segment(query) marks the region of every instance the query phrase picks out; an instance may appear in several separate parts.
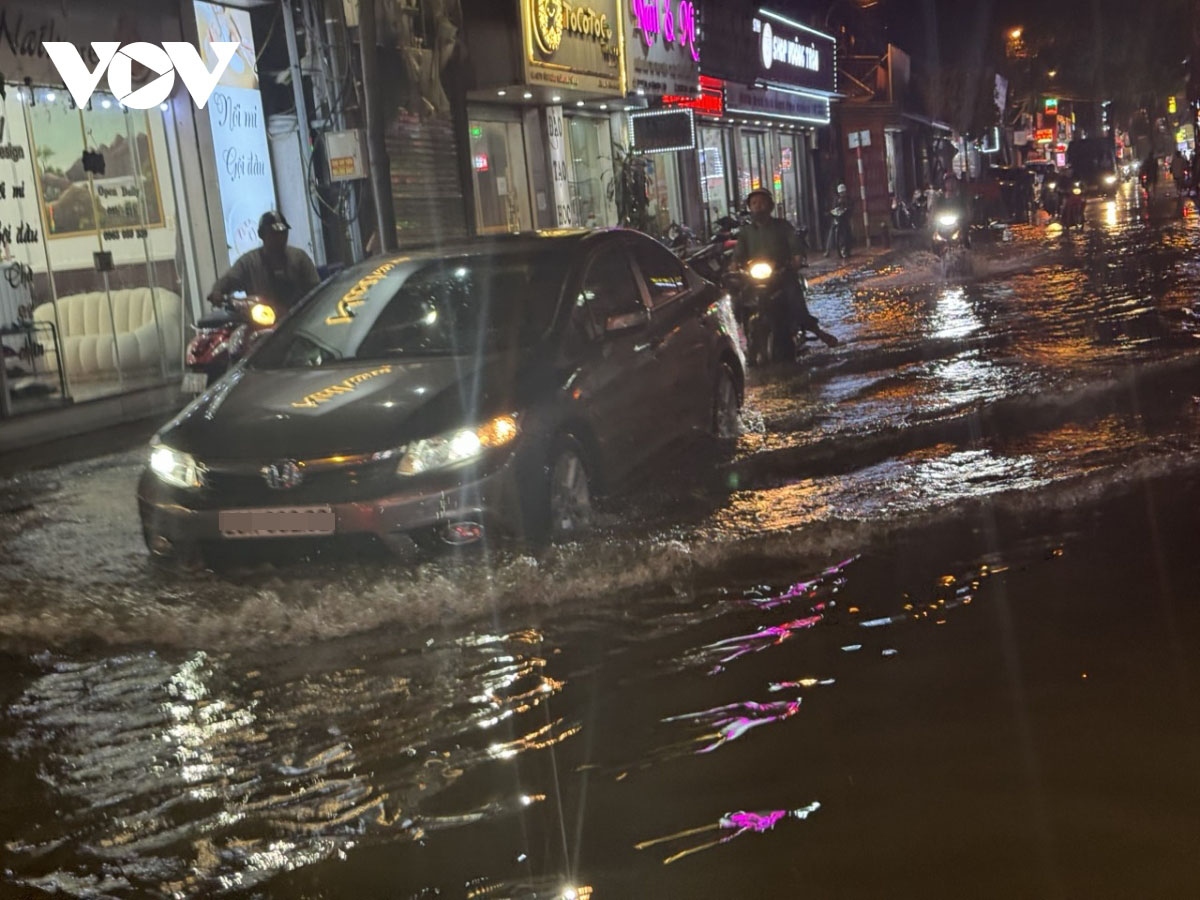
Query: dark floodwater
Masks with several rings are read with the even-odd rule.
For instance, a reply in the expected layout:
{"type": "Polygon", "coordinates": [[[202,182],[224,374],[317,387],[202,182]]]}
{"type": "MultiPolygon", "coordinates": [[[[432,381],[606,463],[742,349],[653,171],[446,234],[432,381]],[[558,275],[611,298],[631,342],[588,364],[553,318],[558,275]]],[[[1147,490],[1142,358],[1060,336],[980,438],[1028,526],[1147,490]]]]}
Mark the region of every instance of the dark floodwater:
{"type": "Polygon", "coordinates": [[[671,460],[672,473],[612,502],[598,536],[533,557],[499,551],[433,560],[329,552],[304,561],[254,554],[189,577],[147,565],[132,500],[138,452],[24,473],[0,483],[0,847],[0,896],[490,897],[1192,897],[1199,878],[1200,698],[1197,693],[1200,373],[1193,310],[1200,276],[1197,221],[1120,202],[1091,204],[1089,231],[1065,238],[1034,227],[943,268],[930,254],[910,253],[901,266],[815,284],[814,308],[845,345],[815,352],[802,372],[758,372],[736,455],[697,446],[671,460]]]}

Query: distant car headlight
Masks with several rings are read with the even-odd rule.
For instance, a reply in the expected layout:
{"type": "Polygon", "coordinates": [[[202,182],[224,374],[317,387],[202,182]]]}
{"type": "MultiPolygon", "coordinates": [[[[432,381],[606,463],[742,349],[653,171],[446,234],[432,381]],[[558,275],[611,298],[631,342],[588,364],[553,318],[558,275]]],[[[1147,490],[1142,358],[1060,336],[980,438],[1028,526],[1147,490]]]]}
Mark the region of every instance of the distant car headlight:
{"type": "Polygon", "coordinates": [[[763,261],[759,261],[751,264],[749,268],[749,275],[756,280],[764,280],[769,279],[774,269],[770,263],[763,261]]]}
{"type": "Polygon", "coordinates": [[[506,445],[517,437],[519,430],[516,415],[506,414],[496,417],[474,428],[462,428],[413,442],[406,447],[397,465],[396,472],[401,475],[412,476],[476,459],[488,450],[506,445]]]}
{"type": "Polygon", "coordinates": [[[959,215],[952,213],[945,213],[940,215],[939,214],[937,221],[939,226],[946,228],[955,226],[959,220],[959,215]]]}
{"type": "Polygon", "coordinates": [[[1114,184],[1117,180],[1117,176],[1113,174],[1108,174],[1103,177],[1103,182],[1108,185],[1114,184]]]}
{"type": "Polygon", "coordinates": [[[205,468],[190,454],[176,450],[160,443],[152,443],[149,466],[159,479],[172,486],[189,489],[195,489],[203,486],[205,468]]]}

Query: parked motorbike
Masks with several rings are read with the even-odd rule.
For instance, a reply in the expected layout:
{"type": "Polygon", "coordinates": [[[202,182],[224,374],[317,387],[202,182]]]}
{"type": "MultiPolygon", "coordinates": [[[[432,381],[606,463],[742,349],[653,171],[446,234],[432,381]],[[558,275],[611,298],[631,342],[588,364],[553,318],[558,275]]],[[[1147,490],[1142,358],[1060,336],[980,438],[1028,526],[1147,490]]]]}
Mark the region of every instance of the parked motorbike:
{"type": "MultiPolygon", "coordinates": [[[[777,267],[765,260],[750,260],[743,271],[729,271],[722,281],[733,297],[735,313],[746,342],[745,353],[747,364],[752,367],[773,362],[795,360],[798,349],[807,338],[803,333],[794,333],[790,325],[793,319],[787,306],[788,298],[784,289],[785,279],[798,277],[788,269],[777,267]]],[[[798,278],[800,289],[807,295],[807,281],[802,277],[798,278]]]]}
{"type": "Polygon", "coordinates": [[[961,210],[954,208],[944,208],[934,214],[934,219],[931,239],[933,252],[940,257],[952,249],[969,249],[971,245],[969,222],[961,210]]]}
{"type": "Polygon", "coordinates": [[[184,393],[199,394],[221,377],[253,348],[262,337],[273,329],[276,321],[275,308],[263,298],[255,295],[228,295],[194,326],[195,333],[188,345],[185,358],[187,371],[184,376],[182,387],[184,393]]]}

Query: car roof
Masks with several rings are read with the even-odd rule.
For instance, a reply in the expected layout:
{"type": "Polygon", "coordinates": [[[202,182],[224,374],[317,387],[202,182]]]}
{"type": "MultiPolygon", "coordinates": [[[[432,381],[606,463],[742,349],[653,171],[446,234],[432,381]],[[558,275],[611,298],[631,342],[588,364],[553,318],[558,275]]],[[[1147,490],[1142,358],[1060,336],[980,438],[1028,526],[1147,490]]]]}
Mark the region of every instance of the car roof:
{"type": "Polygon", "coordinates": [[[457,255],[472,255],[491,252],[519,252],[523,250],[540,250],[552,245],[561,249],[572,248],[584,241],[613,233],[636,233],[632,229],[614,228],[601,229],[561,228],[557,229],[547,229],[424,242],[406,242],[393,255],[393,259],[402,257],[420,259],[457,255]]]}

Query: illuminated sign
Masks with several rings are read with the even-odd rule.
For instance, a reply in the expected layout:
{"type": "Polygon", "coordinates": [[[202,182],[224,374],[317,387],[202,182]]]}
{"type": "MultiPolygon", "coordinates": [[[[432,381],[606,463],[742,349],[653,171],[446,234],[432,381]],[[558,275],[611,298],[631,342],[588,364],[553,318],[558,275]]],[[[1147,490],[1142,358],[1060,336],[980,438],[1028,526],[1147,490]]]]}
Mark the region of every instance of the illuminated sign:
{"type": "Polygon", "coordinates": [[[1034,130],[1034,140],[1038,143],[1052,143],[1054,139],[1054,129],[1050,128],[1042,128],[1034,130]]]}
{"type": "Polygon", "coordinates": [[[1058,98],[1054,98],[1048,97],[1044,99],[1044,111],[1046,115],[1057,115],[1058,107],[1058,98]]]}
{"type": "Polygon", "coordinates": [[[1175,114],[1177,109],[1176,102],[1176,97],[1172,95],[1168,97],[1168,106],[1167,104],[1169,114],[1175,114]]]}
{"type": "Polygon", "coordinates": [[[625,27],[625,50],[628,88],[652,95],[696,94],[699,69],[698,20],[699,4],[691,0],[620,0],[626,4],[625,27]]]}
{"type": "Polygon", "coordinates": [[[325,321],[328,325],[343,324],[353,321],[354,316],[353,309],[365,302],[365,296],[369,289],[383,279],[387,273],[397,266],[402,260],[398,259],[383,264],[358,281],[338,302],[337,306],[338,314],[327,317],[325,321]]]}
{"type": "Polygon", "coordinates": [[[527,84],[615,95],[624,94],[623,63],[620,35],[614,30],[619,22],[617,0],[593,0],[590,4],[561,0],[520,0],[524,42],[524,77],[527,84]]]}
{"type": "Polygon", "coordinates": [[[703,75],[699,75],[700,97],[669,95],[662,96],[663,106],[687,107],[700,114],[715,117],[721,117],[724,113],[724,84],[722,80],[703,75]]]}
{"type": "Polygon", "coordinates": [[[639,152],[669,152],[678,150],[693,149],[695,145],[695,135],[693,111],[687,108],[676,108],[632,113],[629,117],[632,148],[639,152]]]}
{"type": "Polygon", "coordinates": [[[821,94],[777,88],[753,88],[743,85],[726,83],[726,108],[727,112],[825,125],[830,123],[830,103],[828,97],[821,94]]]}
{"type": "Polygon", "coordinates": [[[832,93],[836,88],[836,42],[833,37],[768,10],[761,9],[751,22],[751,31],[757,38],[756,56],[760,81],[832,93]]]}

